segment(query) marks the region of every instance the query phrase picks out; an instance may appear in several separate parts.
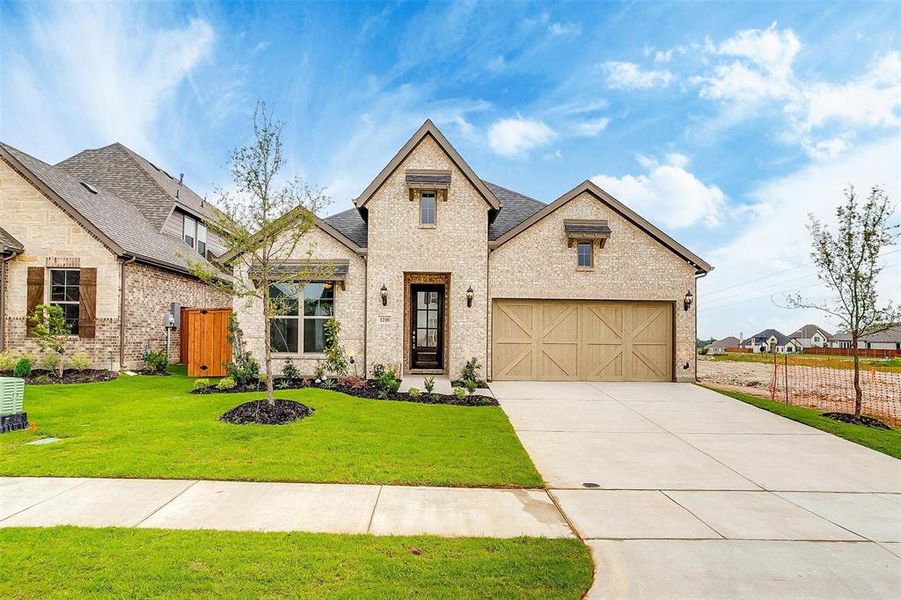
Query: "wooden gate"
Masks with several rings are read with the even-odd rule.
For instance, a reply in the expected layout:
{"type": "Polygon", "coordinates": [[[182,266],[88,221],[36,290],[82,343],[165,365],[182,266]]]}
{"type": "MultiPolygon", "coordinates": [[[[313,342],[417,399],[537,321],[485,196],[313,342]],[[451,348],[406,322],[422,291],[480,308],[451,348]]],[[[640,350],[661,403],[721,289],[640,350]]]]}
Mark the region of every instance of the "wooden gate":
{"type": "Polygon", "coordinates": [[[232,349],[228,339],[228,324],[232,310],[228,308],[181,308],[180,355],[181,362],[188,366],[188,377],[221,377],[226,375],[226,365],[232,359],[232,349]]]}

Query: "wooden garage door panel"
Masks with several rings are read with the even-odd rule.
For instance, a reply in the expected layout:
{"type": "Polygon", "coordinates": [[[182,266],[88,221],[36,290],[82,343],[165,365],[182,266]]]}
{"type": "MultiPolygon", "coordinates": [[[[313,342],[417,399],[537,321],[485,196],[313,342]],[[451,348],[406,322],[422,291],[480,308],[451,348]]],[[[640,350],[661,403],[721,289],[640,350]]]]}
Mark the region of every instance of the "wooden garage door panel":
{"type": "Polygon", "coordinates": [[[671,380],[673,359],[672,336],[672,303],[656,303],[601,301],[583,301],[501,300],[495,302],[493,315],[492,376],[497,379],[628,381],[671,380]]]}

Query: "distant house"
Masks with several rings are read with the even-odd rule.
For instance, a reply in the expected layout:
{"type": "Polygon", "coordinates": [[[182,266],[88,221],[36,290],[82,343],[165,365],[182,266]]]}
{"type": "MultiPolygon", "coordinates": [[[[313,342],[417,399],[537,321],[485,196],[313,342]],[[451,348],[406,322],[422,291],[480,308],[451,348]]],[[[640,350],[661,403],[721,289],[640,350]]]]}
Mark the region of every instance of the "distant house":
{"type": "Polygon", "coordinates": [[[774,329],[766,329],[742,341],[741,348],[749,348],[755,353],[763,353],[770,352],[781,353],[785,352],[785,348],[790,339],[785,335],[774,329]]]}
{"type": "Polygon", "coordinates": [[[788,337],[797,343],[793,345],[798,348],[798,352],[801,348],[818,347],[827,347],[831,341],[833,336],[826,330],[814,324],[807,324],[790,334],[788,337]]]}
{"type": "MultiPolygon", "coordinates": [[[[885,331],[864,336],[858,340],[858,348],[863,349],[892,350],[901,350],[901,326],[889,329],[885,331]]],[[[831,346],[837,348],[851,348],[851,335],[846,332],[839,332],[834,335],[831,340],[831,346]]]]}
{"type": "Polygon", "coordinates": [[[718,340],[717,340],[706,346],[708,353],[715,354],[719,354],[724,352],[729,348],[735,348],[740,346],[740,340],[736,337],[731,336],[718,340]]]}

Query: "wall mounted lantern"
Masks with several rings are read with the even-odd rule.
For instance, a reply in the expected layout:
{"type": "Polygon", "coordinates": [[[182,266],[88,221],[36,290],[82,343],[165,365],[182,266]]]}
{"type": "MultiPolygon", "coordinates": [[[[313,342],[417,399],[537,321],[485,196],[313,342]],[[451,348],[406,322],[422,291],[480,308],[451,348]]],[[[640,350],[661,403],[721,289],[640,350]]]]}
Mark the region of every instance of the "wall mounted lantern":
{"type": "Polygon", "coordinates": [[[471,285],[469,287],[466,293],[467,305],[467,307],[471,307],[474,296],[474,292],[471,285]]]}
{"type": "Polygon", "coordinates": [[[380,291],[380,295],[382,302],[383,306],[387,306],[388,290],[385,284],[383,284],[380,291]]]}
{"type": "Polygon", "coordinates": [[[684,299],[684,310],[687,311],[689,310],[692,304],[693,300],[693,296],[691,291],[688,291],[685,296],[684,299]]]}

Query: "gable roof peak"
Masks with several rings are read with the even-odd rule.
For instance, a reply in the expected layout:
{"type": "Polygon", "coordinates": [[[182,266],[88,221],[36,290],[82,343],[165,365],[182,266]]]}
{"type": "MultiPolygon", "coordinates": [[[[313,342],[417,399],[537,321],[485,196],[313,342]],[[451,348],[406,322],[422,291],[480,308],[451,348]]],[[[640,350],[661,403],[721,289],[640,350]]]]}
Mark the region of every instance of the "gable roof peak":
{"type": "Polygon", "coordinates": [[[366,188],[355,201],[355,207],[364,208],[366,204],[427,135],[431,135],[436,142],[466,178],[477,190],[493,210],[499,210],[502,204],[492,191],[487,187],[446,138],[431,119],[427,118],[415,133],[408,140],[376,177],[366,188]]]}

